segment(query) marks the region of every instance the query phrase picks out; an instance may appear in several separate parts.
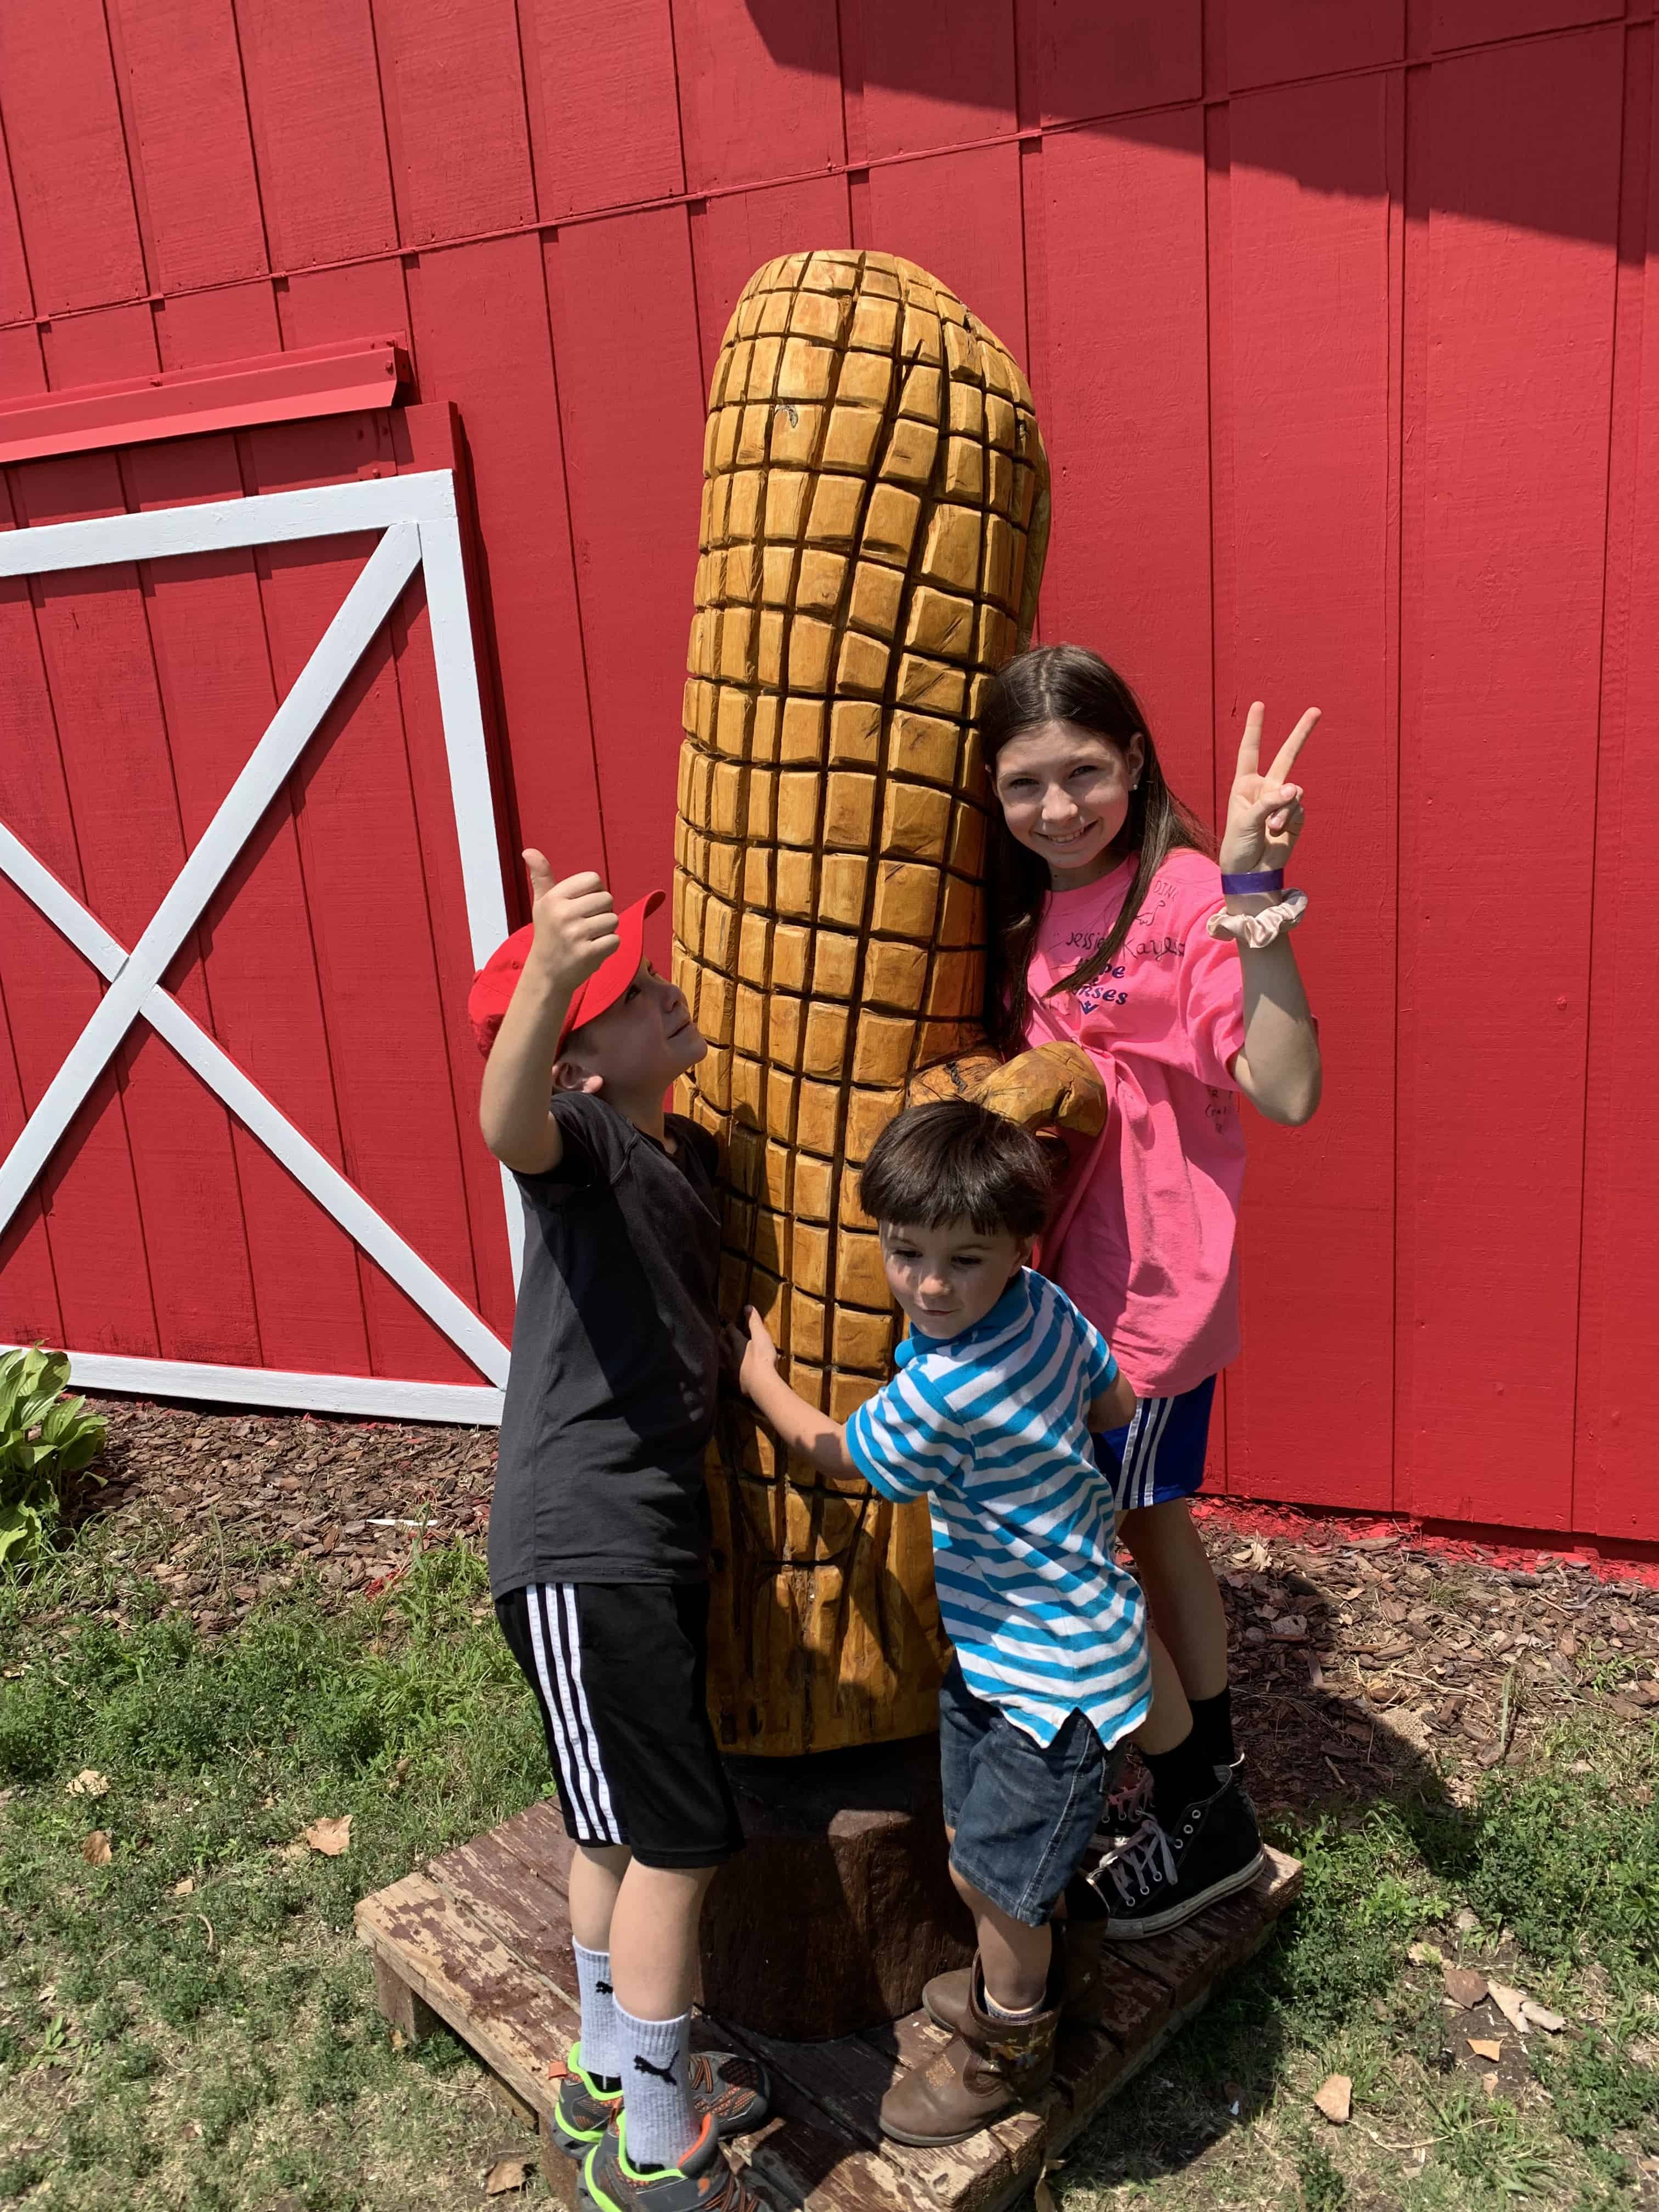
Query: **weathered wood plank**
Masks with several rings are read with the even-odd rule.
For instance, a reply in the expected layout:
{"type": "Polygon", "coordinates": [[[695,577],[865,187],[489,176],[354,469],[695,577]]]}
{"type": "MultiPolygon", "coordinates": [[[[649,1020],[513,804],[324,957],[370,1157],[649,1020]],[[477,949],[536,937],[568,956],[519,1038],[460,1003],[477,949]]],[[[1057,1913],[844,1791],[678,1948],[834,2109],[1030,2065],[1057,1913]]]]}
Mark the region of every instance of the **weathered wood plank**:
{"type": "MultiPolygon", "coordinates": [[[[928,2190],[881,2155],[865,2148],[832,2122],[787,2074],[774,2074],[775,2116],[763,2130],[727,2145],[733,2160],[773,2204],[817,2212],[925,2212],[955,2211],[956,2199],[928,2190]]],[[[805,2055],[812,2046],[796,2046],[805,2055]]]]}
{"type": "Polygon", "coordinates": [[[556,1800],[538,1801],[489,1832],[538,1881],[561,1895],[567,1893],[568,1872],[574,1847],[564,1827],[556,1800]]]}
{"type": "MultiPolygon", "coordinates": [[[[1143,1944],[1100,1947],[1109,2027],[1070,2023],[1062,2030],[1054,2082],[1042,2100],[959,2144],[931,2151],[886,2142],[877,2122],[880,2100],[901,2070],[927,2062],[949,2039],[922,2011],[866,2034],[820,2044],[789,2044],[700,2016],[694,2032],[697,2048],[739,2047],[761,2060],[772,2074],[775,2111],[765,2128],[728,2147],[752,2187],[775,2212],[1005,2212],[1024,2197],[1048,2159],[1071,2142],[1207,2001],[1217,1981],[1259,1948],[1301,1887],[1301,1866],[1273,1851],[1252,1889],[1213,1907],[1188,1928],[1143,1944]]],[[[552,2100],[547,2067],[561,2057],[580,2022],[559,1982],[570,1975],[565,1884],[571,1849],[554,1805],[544,1802],[433,1861],[429,1876],[412,1875],[358,1905],[358,1936],[374,1953],[380,2006],[414,2039],[441,2016],[466,2040],[513,2100],[544,2121],[552,2100]]],[[[556,2202],[574,2204],[577,2168],[549,2148],[544,2182],[556,2202]]]]}
{"type": "Polygon", "coordinates": [[[439,2015],[407,1984],[388,1958],[377,1953],[373,1960],[377,2004],[386,2020],[413,2045],[425,2040],[440,2023],[439,2015]]]}
{"type": "Polygon", "coordinates": [[[1137,1967],[1163,1983],[1170,1994],[1172,2008],[1178,2012],[1218,1976],[1230,1971],[1255,1948],[1259,1936],[1292,1902],[1301,1886],[1300,1864],[1269,1849],[1267,1865],[1255,1884],[1236,1898],[1221,1901],[1187,1926],[1147,1940],[1112,1947],[1137,1967]]]}
{"type": "MultiPolygon", "coordinates": [[[[951,2212],[978,2212],[1001,2201],[1017,2171],[1010,2144],[988,2130],[962,2144],[929,2150],[890,2142],[882,2136],[877,2118],[881,2099],[912,2060],[891,2048],[884,2053],[870,2037],[854,2036],[809,2045],[792,2044],[744,2030],[732,2030],[711,2022],[718,2033],[729,2033],[768,2066],[775,2081],[785,2078],[821,2112],[884,2161],[930,2203],[951,2207],[951,2212]]],[[[948,2039],[921,2014],[908,2016],[922,2023],[930,2039],[926,2056],[948,2039]]]]}
{"type": "Polygon", "coordinates": [[[578,2030],[577,2010],[423,1875],[412,1875],[358,1904],[355,1922],[359,1940],[389,1966],[406,1988],[442,2018],[538,2113],[547,2114],[553,2100],[548,2066],[561,2060],[578,2030]]]}
{"type": "Polygon", "coordinates": [[[562,1893],[541,1880],[507,1848],[499,1829],[475,1838],[430,1863],[428,1875],[451,1899],[536,1974],[546,1980],[572,2003],[579,2002],[568,1905],[562,1893]]]}

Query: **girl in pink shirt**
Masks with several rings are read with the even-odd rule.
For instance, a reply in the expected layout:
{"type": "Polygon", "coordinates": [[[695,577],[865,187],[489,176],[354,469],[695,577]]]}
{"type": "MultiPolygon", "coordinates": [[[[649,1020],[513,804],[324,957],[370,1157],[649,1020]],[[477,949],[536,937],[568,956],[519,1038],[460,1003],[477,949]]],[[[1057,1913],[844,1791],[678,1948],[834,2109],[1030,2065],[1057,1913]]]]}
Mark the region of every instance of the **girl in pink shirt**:
{"type": "Polygon", "coordinates": [[[1318,1106],[1319,1046],[1288,935],[1303,902],[1283,890],[1283,871],[1304,823],[1302,788],[1286,779],[1319,714],[1304,714],[1264,776],[1258,769],[1264,707],[1249,708],[1217,864],[1202,829],[1166,785],[1144,714],[1126,682],[1094,653],[1062,644],[1019,655],[998,675],[980,720],[987,765],[1002,820],[994,827],[988,1024],[1006,1053],[1058,1038],[1082,1044],[1107,1083],[1110,1115],[1044,1244],[1043,1265],[1107,1337],[1139,1401],[1129,1427],[1101,1442],[1153,1624],[1154,1713],[1138,1739],[1152,1783],[1146,1825],[1107,1856],[1093,1879],[1115,1936],[1157,1934],[1254,1876],[1260,1844],[1235,1773],[1224,1609],[1188,1503],[1200,1486],[1216,1375],[1239,1351],[1236,1230],[1244,1162],[1239,1094],[1276,1122],[1304,1123],[1318,1106]]]}

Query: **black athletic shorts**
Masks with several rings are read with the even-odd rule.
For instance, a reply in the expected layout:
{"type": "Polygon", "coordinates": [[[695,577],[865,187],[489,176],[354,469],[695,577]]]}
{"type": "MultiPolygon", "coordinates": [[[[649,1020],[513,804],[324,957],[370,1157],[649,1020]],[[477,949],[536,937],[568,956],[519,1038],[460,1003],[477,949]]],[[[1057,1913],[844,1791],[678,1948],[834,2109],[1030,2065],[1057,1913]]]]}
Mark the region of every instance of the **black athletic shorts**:
{"type": "Polygon", "coordinates": [[[497,1598],[495,1609],[503,1635],[537,1696],[567,1831],[579,1844],[628,1846],[642,1864],[667,1868],[711,1866],[733,1855],[744,1840],[735,1802],[717,1749],[705,1699],[708,1592],[706,1585],[549,1583],[522,1587],[497,1598]]]}

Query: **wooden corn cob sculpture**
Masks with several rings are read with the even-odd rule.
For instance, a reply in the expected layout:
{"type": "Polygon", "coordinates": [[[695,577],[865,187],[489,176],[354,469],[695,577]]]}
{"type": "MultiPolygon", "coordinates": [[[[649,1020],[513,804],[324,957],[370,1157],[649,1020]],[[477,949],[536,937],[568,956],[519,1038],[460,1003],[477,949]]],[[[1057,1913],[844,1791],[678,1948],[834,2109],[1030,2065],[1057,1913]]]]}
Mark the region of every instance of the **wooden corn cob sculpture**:
{"type": "MultiPolygon", "coordinates": [[[[888,1377],[897,1327],[872,1224],[856,1204],[857,1170],[921,1070],[981,1055],[987,789],[972,724],[991,673],[1029,638],[1048,532],[1048,472],[1025,378],[1006,349],[951,293],[913,264],[878,253],[825,251],[775,260],[750,280],[729,326],[713,378],[676,836],[675,974],[712,1048],[685,1085],[682,1104],[722,1140],[727,1163],[722,1307],[733,1318],[750,1298],[767,1315],[796,1389],[842,1419],[888,1377]]],[[[708,1464],[716,1559],[709,1701],[726,1749],[777,1755],[900,1738],[934,1728],[939,1645],[927,1515],[783,1458],[738,1402],[725,1408],[708,1464]]]]}

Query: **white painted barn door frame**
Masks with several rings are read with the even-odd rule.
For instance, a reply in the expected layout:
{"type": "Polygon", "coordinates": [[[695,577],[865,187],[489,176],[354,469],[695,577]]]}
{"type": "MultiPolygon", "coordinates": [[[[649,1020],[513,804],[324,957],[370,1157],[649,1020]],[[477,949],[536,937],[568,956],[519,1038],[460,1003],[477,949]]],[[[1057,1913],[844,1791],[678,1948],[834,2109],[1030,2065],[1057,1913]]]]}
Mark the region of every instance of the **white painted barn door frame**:
{"type": "MultiPolygon", "coordinates": [[[[481,1386],[295,1372],[69,1351],[74,1380],[84,1387],[307,1410],[487,1423],[499,1420],[509,1347],[253,1084],[160,982],[417,568],[423,572],[473,963],[481,966],[507,931],[452,471],[432,471],[0,532],[0,579],[380,530],[380,542],[148,925],[131,950],[124,949],[5,824],[0,822],[0,868],[105,978],[109,988],[0,1166],[0,1233],[4,1231],[133,1022],[143,1018],[486,1378],[481,1386]]],[[[515,1281],[521,1258],[522,1212],[506,1172],[502,1188],[515,1281]]]]}

